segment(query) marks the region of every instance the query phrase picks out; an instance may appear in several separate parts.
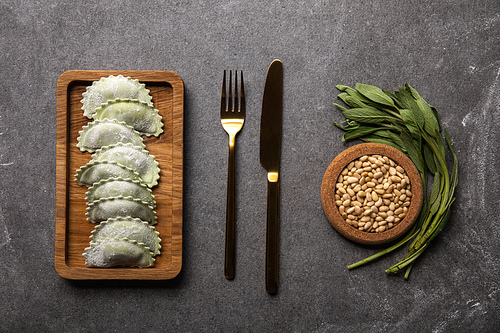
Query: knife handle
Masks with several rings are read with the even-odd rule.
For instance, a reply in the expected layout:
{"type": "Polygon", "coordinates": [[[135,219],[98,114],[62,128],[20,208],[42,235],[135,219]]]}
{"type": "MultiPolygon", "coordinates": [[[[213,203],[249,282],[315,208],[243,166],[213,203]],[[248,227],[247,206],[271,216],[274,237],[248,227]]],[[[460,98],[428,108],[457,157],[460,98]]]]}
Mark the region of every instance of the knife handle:
{"type": "Polygon", "coordinates": [[[235,163],[235,151],[234,136],[230,136],[228,166],[227,193],[226,229],[225,250],[225,255],[224,274],[227,279],[234,279],[235,273],[235,163]]]}
{"type": "Polygon", "coordinates": [[[278,263],[279,241],[279,184],[278,173],[268,173],[268,191],[267,214],[266,250],[266,291],[271,294],[275,293],[277,291],[278,281],[278,263]]]}

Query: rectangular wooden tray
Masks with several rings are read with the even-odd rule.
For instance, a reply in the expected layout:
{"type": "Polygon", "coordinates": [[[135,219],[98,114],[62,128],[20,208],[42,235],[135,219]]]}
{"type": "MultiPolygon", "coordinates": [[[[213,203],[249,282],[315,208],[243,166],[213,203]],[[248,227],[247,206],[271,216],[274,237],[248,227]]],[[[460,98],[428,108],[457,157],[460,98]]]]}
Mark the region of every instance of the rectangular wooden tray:
{"type": "Polygon", "coordinates": [[[55,268],[59,275],[68,279],[86,280],[91,279],[160,280],[171,279],[179,274],[182,264],[183,155],[183,117],[184,87],[182,79],[175,73],[167,71],[100,71],[75,70],[62,73],[57,84],[57,127],[56,184],[55,268]],[[153,190],[157,204],[156,210],[158,221],[156,228],[161,238],[161,255],[157,256],[154,267],[146,268],[90,268],[85,265],[84,249],[89,246],[89,237],[95,225],[86,220],[85,186],[79,186],[74,179],[77,170],[91,160],[91,153],[81,152],[76,146],[79,132],[90,120],[83,116],[81,100],[86,87],[103,77],[120,74],[137,79],[149,89],[155,108],[159,110],[164,122],[164,133],[158,137],[144,137],[146,148],[157,160],[161,169],[159,183],[153,190]]]}

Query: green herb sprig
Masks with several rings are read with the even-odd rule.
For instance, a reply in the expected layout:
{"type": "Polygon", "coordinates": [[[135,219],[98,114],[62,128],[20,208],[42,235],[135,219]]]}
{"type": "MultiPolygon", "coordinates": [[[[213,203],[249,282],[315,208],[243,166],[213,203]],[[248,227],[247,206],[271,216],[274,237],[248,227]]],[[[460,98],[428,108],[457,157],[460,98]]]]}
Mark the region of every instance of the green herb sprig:
{"type": "Polygon", "coordinates": [[[345,126],[334,122],[336,126],[344,131],[343,141],[358,139],[367,142],[383,143],[392,146],[406,154],[416,166],[420,174],[424,187],[424,198],[421,212],[416,222],[407,234],[395,244],[365,259],[348,266],[349,269],[353,269],[391,252],[412,240],[406,257],[398,263],[387,269],[385,273],[394,273],[406,268],[404,278],[408,279],[410,272],[415,261],[425,250],[433,239],[438,235],[446,224],[449,218],[451,206],[455,199],[454,192],[457,185],[458,163],[457,157],[453,151],[448,133],[444,128],[444,135],[449,154],[451,158],[451,169],[448,164],[445,144],[441,134],[442,130],[438,113],[436,109],[425,102],[415,89],[408,84],[391,93],[372,85],[357,83],[355,89],[342,85],[336,86],[341,92],[338,96],[349,108],[334,103],[342,112],[345,118],[345,126]],[[427,186],[432,181],[432,187],[428,195],[427,186]]]}

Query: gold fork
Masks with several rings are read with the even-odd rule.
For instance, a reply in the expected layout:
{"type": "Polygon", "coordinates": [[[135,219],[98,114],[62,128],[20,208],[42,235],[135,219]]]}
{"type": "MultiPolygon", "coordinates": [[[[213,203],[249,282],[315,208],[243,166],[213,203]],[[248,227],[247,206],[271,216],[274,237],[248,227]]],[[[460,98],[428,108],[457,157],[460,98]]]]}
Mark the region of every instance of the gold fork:
{"type": "Polygon", "coordinates": [[[229,71],[229,89],[226,97],[226,69],[224,71],[221,99],[221,115],[220,115],[222,126],[229,136],[228,178],[227,185],[227,201],[226,224],[225,257],[224,273],[227,279],[233,279],[235,274],[235,138],[237,133],[242,129],[245,117],[246,110],[245,105],[244,91],[243,72],[240,70],[241,80],[241,85],[239,95],[238,94],[238,86],[237,69],[235,72],[234,97],[232,91],[232,70],[229,71]]]}

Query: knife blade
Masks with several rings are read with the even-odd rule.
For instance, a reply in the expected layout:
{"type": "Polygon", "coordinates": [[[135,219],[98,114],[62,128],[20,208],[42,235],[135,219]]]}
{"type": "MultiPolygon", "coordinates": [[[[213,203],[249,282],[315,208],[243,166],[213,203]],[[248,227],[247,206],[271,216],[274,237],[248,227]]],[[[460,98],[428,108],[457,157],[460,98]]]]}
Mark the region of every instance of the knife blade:
{"type": "Polygon", "coordinates": [[[275,59],[268,68],[264,91],[262,107],[260,139],[260,161],[262,165],[267,171],[267,216],[266,239],[266,291],[269,293],[276,293],[278,284],[278,265],[279,243],[279,175],[281,142],[282,120],[283,67],[281,60],[275,59]]]}

